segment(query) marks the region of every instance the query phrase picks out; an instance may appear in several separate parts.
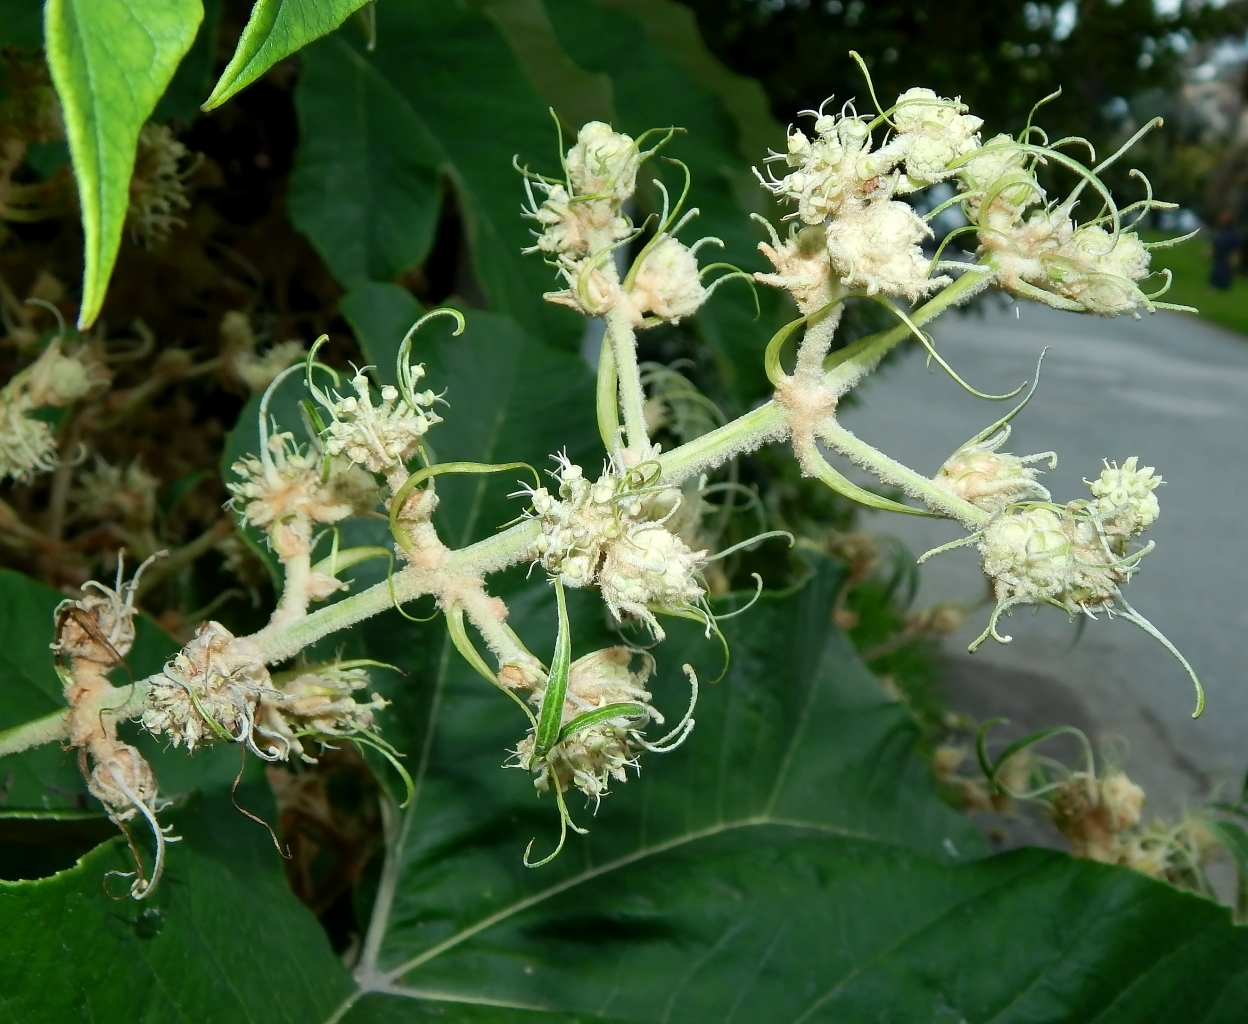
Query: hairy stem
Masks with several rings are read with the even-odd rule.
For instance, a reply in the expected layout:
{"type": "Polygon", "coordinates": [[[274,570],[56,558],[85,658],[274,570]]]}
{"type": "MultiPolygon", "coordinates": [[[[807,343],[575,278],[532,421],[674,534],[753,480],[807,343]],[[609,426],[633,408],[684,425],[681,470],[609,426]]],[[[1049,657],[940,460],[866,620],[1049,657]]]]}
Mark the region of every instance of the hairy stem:
{"type": "Polygon", "coordinates": [[[820,423],[817,432],[820,439],[830,448],[844,455],[856,464],[875,474],[882,482],[899,487],[934,511],[950,517],[972,530],[977,530],[989,519],[989,513],[943,490],[931,480],[887,456],[862,440],[829,417],[820,423]]]}
{"type": "Polygon", "coordinates": [[[68,739],[70,708],[64,708],[46,716],[0,732],[0,757],[20,752],[36,746],[68,739]]]}
{"type": "MultiPolygon", "coordinates": [[[[825,359],[826,383],[839,394],[845,393],[876,367],[884,356],[899,343],[914,335],[904,322],[888,330],[868,337],[846,348],[833,353],[825,359]]],[[[988,286],[995,277],[996,268],[990,263],[984,263],[985,270],[968,270],[928,301],[908,315],[916,327],[928,323],[951,307],[967,300],[988,286]]]]}
{"type": "Polygon", "coordinates": [[[770,401],[733,421],[659,456],[658,460],[662,468],[662,480],[666,483],[676,485],[704,471],[714,468],[735,457],[756,450],[768,442],[782,439],[788,432],[783,409],[774,402],[770,401]]]}
{"type": "Polygon", "coordinates": [[[822,315],[809,323],[798,347],[794,376],[811,381],[820,381],[823,376],[823,365],[830,349],[844,310],[844,287],[838,288],[833,300],[835,304],[822,315]]]}
{"type": "Polygon", "coordinates": [[[619,302],[605,316],[607,328],[606,341],[612,351],[618,382],[620,406],[622,411],[628,448],[639,453],[648,447],[649,439],[644,415],[645,397],[636,352],[636,340],[626,303],[619,302]]]}

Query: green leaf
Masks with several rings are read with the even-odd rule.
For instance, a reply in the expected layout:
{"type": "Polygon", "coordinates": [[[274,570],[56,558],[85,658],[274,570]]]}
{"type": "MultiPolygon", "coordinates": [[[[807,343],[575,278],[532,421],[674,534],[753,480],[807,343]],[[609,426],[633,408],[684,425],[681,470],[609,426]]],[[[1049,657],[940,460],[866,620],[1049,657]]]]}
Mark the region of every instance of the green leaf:
{"type": "Polygon", "coordinates": [[[203,107],[205,111],[216,108],[255,81],[276,64],[315,40],[330,33],[370,0],[257,0],[231,59],[203,107]]]}
{"type": "Polygon", "coordinates": [[[557,168],[556,131],[545,105],[492,21],[465,6],[427,0],[411,0],[377,6],[378,41],[371,53],[354,32],[343,30],[307,48],[295,97],[301,130],[289,201],[291,214],[340,282],[350,289],[366,281],[390,281],[428,257],[442,209],[442,181],[449,182],[468,240],[473,279],[460,275],[454,284],[468,293],[479,287],[495,312],[509,314],[551,346],[575,349],[584,327],[577,315],[534,299],[557,284],[554,272],[537,257],[520,253],[533,239],[519,212],[524,192],[512,158],[557,168]]]}
{"type": "MultiPolygon", "coordinates": [[[[82,859],[72,870],[34,882],[0,883],[0,931],[5,937],[0,969],[0,1020],[25,1024],[64,1024],[69,1021],[109,1024],[124,1021],[256,1022],[322,1022],[351,989],[349,978],[313,915],[293,897],[283,876],[278,855],[263,828],[242,816],[224,793],[215,799],[194,798],[179,813],[166,815],[183,840],[171,846],[167,872],[160,886],[144,902],[110,898],[109,891],[125,892],[125,882],[105,873],[132,869],[129,851],[120,839],[105,844],[82,859]]],[[[273,817],[262,790],[251,786],[239,793],[239,802],[273,817]]]]}
{"type": "Polygon", "coordinates": [[[45,9],[46,54],[52,78],[61,102],[79,193],[85,242],[83,290],[78,325],[89,328],[100,312],[118,250],[129,201],[129,186],[140,130],[151,115],[180,62],[194,41],[203,13],[201,0],[48,0],[45,9]]]}
{"type": "MultiPolygon", "coordinates": [[[[373,619],[353,638],[374,656],[401,664],[410,675],[392,688],[384,729],[422,770],[382,881],[344,1024],[424,1018],[454,1000],[465,1020],[490,1019],[493,1007],[529,1008],[537,1021],[600,1015],[632,1020],[1071,1022],[1236,1022],[1248,973],[1248,933],[1232,927],[1225,909],[1131,872],[1037,849],[988,858],[977,829],[937,800],[930,770],[913,751],[918,731],[901,708],[885,698],[829,618],[844,575],[836,564],[817,558],[807,585],[785,594],[767,594],[750,612],[723,624],[735,658],[726,679],[703,692],[692,737],[674,754],[643,756],[640,776],[618,786],[598,812],[569,807],[589,835],[572,837],[558,861],[534,872],[520,866],[528,838],[557,833],[554,801],[537,799],[526,774],[498,767],[528,723],[455,655],[441,629],[373,619]]],[[[688,694],[676,666],[718,658],[700,630],[677,622],[658,652],[661,672],[648,684],[660,709],[677,711],[688,694]]],[[[550,591],[528,585],[509,600],[512,623],[532,649],[546,649],[555,628],[550,591]]],[[[571,612],[579,647],[611,642],[593,627],[593,595],[571,612]]]]}
{"type": "Polygon", "coordinates": [[[586,122],[595,120],[610,122],[614,119],[611,81],[604,75],[587,72],[575,65],[562,48],[541,0],[487,0],[481,6],[502,32],[545,102],[555,111],[566,129],[573,134],[586,122]]]}

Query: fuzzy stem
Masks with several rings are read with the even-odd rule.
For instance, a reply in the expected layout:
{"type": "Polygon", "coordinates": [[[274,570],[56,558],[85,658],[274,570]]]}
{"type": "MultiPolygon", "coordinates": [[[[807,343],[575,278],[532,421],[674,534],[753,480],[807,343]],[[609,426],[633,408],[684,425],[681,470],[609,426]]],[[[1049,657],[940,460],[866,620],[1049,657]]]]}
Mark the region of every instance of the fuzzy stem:
{"type": "MultiPolygon", "coordinates": [[[[386,581],[288,623],[273,623],[248,639],[268,664],[284,661],[318,640],[383,612],[396,601],[402,604],[438,590],[429,571],[409,566],[386,581]]],[[[675,484],[787,434],[782,410],[772,401],[736,420],[658,457],[664,482],[675,484]]],[[[541,529],[539,521],[531,519],[451,554],[437,572],[440,578],[488,575],[529,558],[541,529]]]]}
{"type": "Polygon", "coordinates": [[[0,757],[20,752],[33,747],[57,741],[64,741],[68,739],[70,708],[64,708],[40,718],[11,728],[0,733],[0,757]]]}
{"type": "Polygon", "coordinates": [[[823,376],[823,365],[830,349],[844,310],[844,288],[839,288],[833,298],[834,305],[821,316],[808,325],[798,347],[794,376],[811,381],[821,381],[823,376]]]}
{"type": "MultiPolygon", "coordinates": [[[[902,322],[888,331],[863,339],[864,347],[847,358],[845,353],[853,351],[854,346],[834,353],[824,362],[829,372],[824,380],[838,395],[847,392],[876,367],[882,358],[899,343],[913,336],[909,327],[902,322]]],[[[917,327],[929,322],[952,306],[967,300],[986,287],[995,279],[997,267],[987,260],[983,271],[967,271],[925,303],[909,314],[911,320],[917,327]]]]}
{"type": "Polygon", "coordinates": [[[302,551],[284,560],[285,577],[282,595],[272,617],[272,623],[285,623],[305,617],[309,602],[308,589],[311,571],[311,557],[309,551],[302,551]]]}
{"type": "Polygon", "coordinates": [[[611,347],[618,380],[620,405],[623,415],[628,449],[642,453],[650,444],[644,415],[645,397],[636,352],[636,341],[626,302],[619,302],[606,313],[606,341],[611,347]]]}
{"type": "Polygon", "coordinates": [[[783,409],[774,401],[770,401],[733,421],[659,456],[663,482],[675,485],[740,455],[756,450],[767,442],[782,439],[788,432],[783,409]]]}
{"type": "Polygon", "coordinates": [[[950,517],[972,530],[978,530],[990,517],[989,513],[943,490],[931,480],[892,459],[860,439],[829,417],[820,423],[817,429],[818,436],[830,448],[844,455],[856,464],[874,473],[882,482],[899,487],[934,511],[950,517]]]}

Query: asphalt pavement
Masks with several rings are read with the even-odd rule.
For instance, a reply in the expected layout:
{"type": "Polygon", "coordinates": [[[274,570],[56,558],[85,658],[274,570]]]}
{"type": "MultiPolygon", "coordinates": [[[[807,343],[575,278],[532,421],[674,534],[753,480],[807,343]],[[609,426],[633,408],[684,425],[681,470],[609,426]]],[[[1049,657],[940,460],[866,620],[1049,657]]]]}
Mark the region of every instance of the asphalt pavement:
{"type": "MultiPolygon", "coordinates": [[[[1029,303],[944,316],[932,329],[939,351],[970,384],[985,392],[1004,392],[1033,377],[1040,352],[1047,347],[1038,392],[1017,419],[1007,450],[1023,455],[1055,449],[1059,466],[1041,478],[1058,502],[1089,495],[1083,479],[1098,476],[1102,460],[1135,456],[1163,476],[1160,518],[1147,534],[1157,545],[1125,592],[1132,604],[1185,653],[1201,677],[1208,696],[1205,715],[1193,722],[1194,691],[1182,668],[1157,641],[1123,620],[1087,622],[1081,637],[1065,614],[1053,608],[1019,609],[1000,626],[1014,641],[1006,646],[988,642],[973,656],[964,648],[984,627],[991,605],[978,606],[946,644],[951,659],[944,688],[952,707],[982,716],[1003,712],[1033,729],[1066,722],[1081,725],[1110,750],[1120,736],[1130,749],[1125,767],[1149,792],[1153,808],[1169,816],[1218,785],[1239,787],[1248,759],[1248,360],[1248,339],[1186,315],[1162,311],[1137,321],[1068,314],[1029,303]]],[[[968,395],[915,346],[861,385],[862,405],[843,411],[842,422],[864,440],[930,476],[957,447],[1004,413],[1004,406],[968,395]]],[[[936,556],[923,566],[918,605],[949,600],[973,602],[986,591],[973,547],[936,556]]],[[[960,536],[959,528],[947,522],[873,511],[864,518],[865,529],[895,534],[917,553],[960,536]]]]}

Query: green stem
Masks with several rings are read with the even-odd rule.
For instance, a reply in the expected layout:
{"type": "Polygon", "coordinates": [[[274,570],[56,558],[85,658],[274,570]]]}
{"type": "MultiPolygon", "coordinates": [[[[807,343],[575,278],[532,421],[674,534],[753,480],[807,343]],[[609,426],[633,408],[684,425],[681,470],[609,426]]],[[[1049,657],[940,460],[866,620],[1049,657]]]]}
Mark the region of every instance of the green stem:
{"type": "MultiPolygon", "coordinates": [[[[271,626],[248,638],[268,664],[283,662],[322,638],[384,612],[396,600],[401,604],[435,591],[431,572],[408,566],[388,580],[307,615],[295,621],[271,626]]],[[[664,482],[678,484],[696,474],[785,435],[787,429],[781,409],[772,401],[740,418],[659,457],[664,482]]],[[[481,576],[501,570],[532,557],[533,545],[541,531],[540,521],[531,519],[453,553],[437,571],[438,577],[481,576]]]]}
{"type": "Polygon", "coordinates": [[[729,423],[660,456],[658,460],[662,467],[662,480],[667,483],[678,484],[706,470],[712,469],[737,456],[757,449],[767,442],[783,438],[788,432],[783,409],[772,400],[729,423]]]}
{"type": "MultiPolygon", "coordinates": [[[[839,394],[846,392],[877,366],[880,361],[894,346],[914,335],[908,325],[900,323],[896,327],[866,338],[830,355],[823,363],[827,372],[826,383],[839,394]]],[[[994,278],[996,268],[990,263],[985,263],[986,271],[966,271],[955,281],[910,314],[911,322],[919,326],[929,322],[954,305],[967,300],[994,278]]]]}
{"type": "Polygon", "coordinates": [[[67,740],[68,734],[69,708],[63,708],[46,716],[0,732],[0,757],[20,752],[33,747],[53,742],[67,740]]]}
{"type": "Polygon", "coordinates": [[[887,456],[842,427],[831,417],[819,424],[818,436],[830,448],[844,455],[856,464],[875,474],[882,482],[899,487],[934,511],[953,518],[971,530],[977,530],[990,518],[989,513],[943,490],[931,480],[887,456]]]}
{"type": "Polygon", "coordinates": [[[636,339],[625,302],[620,302],[606,313],[607,332],[605,342],[611,347],[618,381],[620,406],[623,414],[627,444],[630,449],[641,452],[650,445],[644,414],[645,398],[636,352],[636,339]]]}

